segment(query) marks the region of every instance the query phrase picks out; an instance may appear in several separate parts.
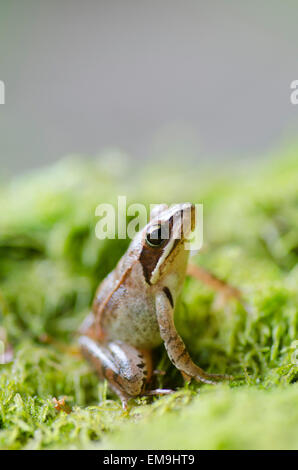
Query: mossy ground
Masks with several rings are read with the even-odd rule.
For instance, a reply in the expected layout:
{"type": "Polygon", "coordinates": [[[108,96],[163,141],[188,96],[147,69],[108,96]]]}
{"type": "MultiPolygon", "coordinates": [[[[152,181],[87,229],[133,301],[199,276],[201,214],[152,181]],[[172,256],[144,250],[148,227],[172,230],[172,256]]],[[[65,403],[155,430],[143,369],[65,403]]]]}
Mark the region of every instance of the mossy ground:
{"type": "Polygon", "coordinates": [[[191,166],[172,165],[172,172],[153,163],[137,174],[124,159],[109,155],[98,161],[68,158],[51,167],[0,185],[0,333],[13,348],[13,363],[0,366],[0,447],[5,449],[86,448],[218,449],[275,448],[298,448],[297,326],[298,308],[298,147],[288,149],[252,167],[216,173],[191,166]],[[140,398],[131,402],[129,413],[123,413],[119,400],[109,391],[106,383],[100,382],[84,360],[63,350],[63,344],[75,344],[75,332],[88,312],[96,286],[113,267],[128,245],[126,240],[98,240],[95,236],[95,207],[102,202],[116,203],[118,195],[127,195],[128,201],[149,203],[190,201],[204,204],[204,248],[193,260],[242,290],[250,309],[249,315],[236,300],[215,308],[216,294],[191,278],[186,280],[174,320],[195,361],[210,372],[230,372],[235,378],[232,383],[215,386],[184,385],[179,374],[170,363],[162,347],[155,352],[156,367],[165,371],[166,375],[157,377],[157,385],[178,388],[173,395],[160,398],[140,398]],[[52,399],[66,396],[72,413],[57,412],[52,399]],[[46,338],[54,338],[56,342],[49,344],[46,338]]]}

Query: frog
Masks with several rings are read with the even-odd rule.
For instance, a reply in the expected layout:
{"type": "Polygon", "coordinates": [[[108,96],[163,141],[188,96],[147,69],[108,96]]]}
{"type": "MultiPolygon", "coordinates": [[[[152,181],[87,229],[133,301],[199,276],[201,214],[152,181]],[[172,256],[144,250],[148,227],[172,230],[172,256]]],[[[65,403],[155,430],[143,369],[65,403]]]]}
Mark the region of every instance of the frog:
{"type": "MultiPolygon", "coordinates": [[[[184,379],[188,381],[192,379],[205,384],[215,384],[222,380],[231,379],[228,375],[207,373],[193,361],[184,342],[176,329],[174,321],[174,311],[186,276],[190,250],[184,246],[196,226],[196,209],[193,203],[179,203],[170,207],[165,204],[156,205],[151,212],[149,222],[137,233],[115,268],[100,284],[95,294],[91,312],[84,321],[80,329],[79,343],[81,351],[100,377],[107,380],[111,388],[120,398],[124,409],[127,409],[129,400],[143,395],[161,395],[173,392],[167,389],[148,390],[154,372],[152,358],[152,351],[163,343],[170,361],[181,373],[184,379]]],[[[197,271],[197,275],[204,278],[205,273],[197,271]]]]}

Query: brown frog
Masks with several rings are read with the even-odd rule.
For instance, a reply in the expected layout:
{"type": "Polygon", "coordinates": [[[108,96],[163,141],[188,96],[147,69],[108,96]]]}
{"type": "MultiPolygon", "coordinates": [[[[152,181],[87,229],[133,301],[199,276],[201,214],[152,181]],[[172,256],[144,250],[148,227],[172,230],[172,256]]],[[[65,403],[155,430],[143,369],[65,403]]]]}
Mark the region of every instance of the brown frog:
{"type": "Polygon", "coordinates": [[[146,392],[152,373],[151,351],[163,342],[170,360],[181,372],[184,378],[189,380],[193,378],[199,382],[212,384],[228,376],[207,373],[193,362],[184,343],[174,325],[174,311],[178,296],[185,278],[189,256],[189,252],[184,246],[186,239],[195,228],[195,207],[191,204],[179,204],[169,208],[164,205],[156,206],[152,212],[150,221],[136,236],[115,268],[100,285],[96,293],[91,314],[87,318],[81,328],[82,335],[79,340],[82,352],[93,365],[101,378],[106,378],[112,388],[122,400],[123,405],[126,409],[128,399],[144,394],[155,394],[169,393],[169,390],[154,390],[146,392]]]}

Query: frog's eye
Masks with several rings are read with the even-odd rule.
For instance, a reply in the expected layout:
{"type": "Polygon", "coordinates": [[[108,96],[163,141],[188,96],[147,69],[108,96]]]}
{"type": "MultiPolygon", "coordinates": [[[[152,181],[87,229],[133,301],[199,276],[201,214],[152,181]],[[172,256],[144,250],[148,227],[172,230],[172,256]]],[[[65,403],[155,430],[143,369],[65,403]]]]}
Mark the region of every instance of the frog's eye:
{"type": "Polygon", "coordinates": [[[169,230],[168,226],[166,224],[162,225],[158,225],[151,227],[150,231],[146,234],[146,243],[151,247],[159,247],[164,241],[169,239],[169,230]]]}

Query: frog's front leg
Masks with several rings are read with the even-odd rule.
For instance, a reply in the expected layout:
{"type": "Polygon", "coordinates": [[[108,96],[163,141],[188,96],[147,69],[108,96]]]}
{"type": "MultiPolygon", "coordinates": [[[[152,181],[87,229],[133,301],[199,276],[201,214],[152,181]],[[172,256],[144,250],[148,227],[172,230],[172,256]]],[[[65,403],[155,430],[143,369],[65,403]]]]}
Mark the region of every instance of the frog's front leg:
{"type": "Polygon", "coordinates": [[[101,344],[87,336],[81,336],[79,339],[81,349],[84,355],[91,363],[101,378],[106,378],[113,390],[117,393],[121,400],[124,408],[126,408],[128,400],[133,397],[143,394],[145,389],[146,383],[150,380],[152,373],[152,364],[150,352],[141,351],[121,341],[115,341],[101,344]]]}
{"type": "Polygon", "coordinates": [[[197,381],[212,384],[217,383],[218,380],[229,379],[229,376],[217,374],[209,374],[207,373],[193,362],[182,339],[175,328],[173,315],[174,313],[171,303],[167,295],[163,291],[156,294],[156,306],[157,318],[159,325],[161,338],[163,339],[168,355],[171,361],[181,372],[184,378],[195,378],[197,381]]]}

